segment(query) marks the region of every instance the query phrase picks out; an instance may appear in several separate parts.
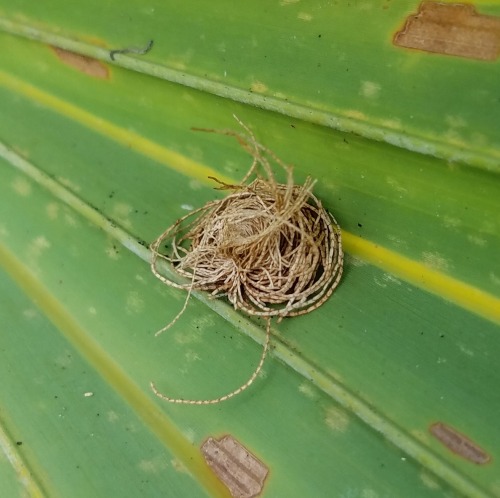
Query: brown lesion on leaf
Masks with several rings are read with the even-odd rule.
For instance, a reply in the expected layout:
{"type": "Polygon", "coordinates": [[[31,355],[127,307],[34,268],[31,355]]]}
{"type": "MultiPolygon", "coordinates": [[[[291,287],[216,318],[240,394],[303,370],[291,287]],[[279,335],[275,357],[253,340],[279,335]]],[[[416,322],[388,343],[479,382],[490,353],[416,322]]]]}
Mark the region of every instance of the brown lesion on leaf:
{"type": "Polygon", "coordinates": [[[232,497],[237,498],[253,498],[259,496],[262,492],[265,480],[269,471],[267,467],[256,457],[252,454],[242,445],[229,434],[218,439],[210,437],[202,444],[201,451],[207,463],[212,469],[217,476],[229,489],[232,497]]]}
{"type": "Polygon", "coordinates": [[[478,465],[483,465],[489,462],[491,459],[490,455],[477,444],[469,438],[455,429],[442,422],[436,422],[429,427],[429,432],[445,446],[454,453],[478,465]]]}
{"type": "Polygon", "coordinates": [[[103,79],[109,79],[109,70],[107,66],[98,60],[84,55],[79,54],[57,47],[51,47],[51,48],[59,59],[64,63],[92,77],[103,79]]]}
{"type": "Polygon", "coordinates": [[[420,4],[418,12],[408,17],[402,29],[397,32],[394,37],[394,45],[442,54],[482,60],[495,60],[500,52],[500,18],[479,14],[473,5],[462,3],[446,3],[430,1],[425,1],[420,4]]]}

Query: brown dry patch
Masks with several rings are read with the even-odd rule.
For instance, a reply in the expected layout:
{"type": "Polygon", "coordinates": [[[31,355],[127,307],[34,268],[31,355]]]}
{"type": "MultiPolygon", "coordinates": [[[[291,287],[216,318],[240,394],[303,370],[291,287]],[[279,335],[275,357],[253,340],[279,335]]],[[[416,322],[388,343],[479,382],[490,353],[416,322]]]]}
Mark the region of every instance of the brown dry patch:
{"type": "Polygon", "coordinates": [[[59,59],[64,63],[92,77],[103,79],[109,79],[109,70],[107,66],[98,60],[79,54],[56,47],[51,47],[59,59]]]}
{"type": "Polygon", "coordinates": [[[242,445],[231,436],[224,436],[218,440],[210,437],[205,441],[201,448],[202,453],[206,461],[218,477],[229,489],[232,496],[236,498],[252,498],[261,494],[265,480],[269,471],[268,468],[242,445]]]}
{"type": "Polygon", "coordinates": [[[431,425],[429,429],[430,433],[435,437],[450,450],[454,453],[476,464],[481,465],[488,463],[492,457],[487,453],[474,442],[470,439],[453,428],[441,422],[438,422],[431,425]]]}
{"type": "Polygon", "coordinates": [[[500,52],[500,19],[492,16],[480,15],[473,5],[461,3],[445,3],[429,1],[425,1],[420,4],[417,14],[413,14],[408,17],[403,28],[394,35],[394,44],[402,47],[411,48],[437,53],[482,60],[495,60],[500,52]]]}

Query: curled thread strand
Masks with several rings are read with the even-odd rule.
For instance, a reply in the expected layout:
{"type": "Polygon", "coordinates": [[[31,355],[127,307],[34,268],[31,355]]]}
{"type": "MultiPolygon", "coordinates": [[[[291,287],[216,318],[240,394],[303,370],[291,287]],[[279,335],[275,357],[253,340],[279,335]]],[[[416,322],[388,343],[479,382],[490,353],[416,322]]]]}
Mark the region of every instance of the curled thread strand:
{"type": "Polygon", "coordinates": [[[343,269],[343,254],[340,228],[335,218],[324,209],[320,201],[312,192],[315,182],[309,176],[302,185],[295,185],[292,168],[284,163],[271,151],[256,141],[249,128],[236,118],[248,136],[229,130],[200,129],[200,131],[213,132],[235,137],[242,146],[252,157],[252,165],[240,184],[234,185],[221,182],[214,178],[218,185],[217,189],[229,191],[229,195],[222,199],[209,202],[182,217],[160,235],[151,245],[151,268],[154,275],[167,285],[188,291],[188,296],[181,310],[169,324],[158,331],[157,335],[171,327],[184,312],[193,291],[208,291],[215,297],[226,297],[235,309],[253,316],[263,317],[268,320],[265,346],[261,359],[254,373],[245,384],[228,394],[212,400],[192,400],[176,399],[163,395],[151,382],[151,388],[160,398],[173,403],[196,404],[214,404],[227,400],[248,388],[260,371],[268,350],[271,317],[276,317],[278,322],[285,317],[299,316],[315,310],[327,300],[339,284],[343,269]],[[158,266],[160,260],[170,263],[177,274],[187,279],[184,284],[161,275],[158,266]],[[277,183],[271,166],[274,161],[286,174],[286,183],[277,183]],[[160,253],[160,247],[170,247],[169,255],[160,253]]]}
{"type": "Polygon", "coordinates": [[[178,404],[203,405],[216,404],[227,400],[241,393],[249,387],[251,386],[262,369],[266,357],[268,352],[270,341],[271,319],[267,319],[266,330],[266,336],[262,353],[257,367],[247,381],[239,387],[229,393],[214,399],[197,400],[174,398],[167,396],[159,391],[153,382],[149,384],[156,396],[168,402],[178,404]]]}

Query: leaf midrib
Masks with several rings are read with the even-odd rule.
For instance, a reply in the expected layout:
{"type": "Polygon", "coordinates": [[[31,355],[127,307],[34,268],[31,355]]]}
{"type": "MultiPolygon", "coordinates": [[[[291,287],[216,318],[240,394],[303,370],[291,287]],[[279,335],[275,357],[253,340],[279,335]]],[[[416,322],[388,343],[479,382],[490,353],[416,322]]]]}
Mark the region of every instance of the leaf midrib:
{"type": "MultiPolygon", "coordinates": [[[[347,116],[340,110],[334,113],[326,112],[311,106],[296,103],[275,97],[249,91],[192,74],[160,64],[124,54],[117,56],[114,62],[110,60],[110,50],[85,42],[58,35],[27,24],[15,22],[0,16],[0,29],[8,33],[44,43],[120,66],[128,69],[215,95],[322,126],[329,127],[344,132],[354,133],[369,139],[380,141],[415,152],[456,162],[457,145],[436,140],[435,136],[417,132],[413,130],[411,135],[369,120],[362,120],[347,116]]],[[[490,149],[486,152],[481,148],[468,143],[467,150],[461,150],[461,160],[466,161],[468,165],[478,167],[487,171],[500,172],[498,151],[490,149]]]]}
{"type": "MultiPolygon", "coordinates": [[[[271,354],[308,380],[347,410],[351,412],[374,430],[383,434],[386,439],[455,488],[472,496],[483,497],[488,496],[478,486],[423,445],[395,423],[359,397],[352,393],[348,388],[323,370],[310,359],[298,354],[279,334],[273,334],[273,350],[271,354]]],[[[0,156],[7,160],[11,166],[21,171],[38,184],[118,242],[146,262],[150,262],[150,251],[138,240],[121,227],[113,220],[106,217],[54,179],[4,145],[0,142],[0,156]]],[[[192,292],[195,297],[222,317],[234,327],[258,343],[263,344],[265,337],[264,331],[255,324],[247,317],[237,312],[226,302],[209,298],[206,293],[192,292]]],[[[170,277],[177,278],[167,264],[162,264],[159,269],[170,277]]],[[[92,357],[92,347],[87,353],[92,363],[101,367],[102,360],[92,357]]],[[[78,330],[77,338],[85,343],[87,334],[82,330],[78,330]]],[[[63,315],[68,313],[64,310],[59,310],[63,315]]],[[[135,410],[137,403],[131,403],[135,410]]],[[[5,257],[0,257],[3,261],[5,266],[5,257]]],[[[50,317],[54,313],[46,313],[50,317]]],[[[7,254],[4,249],[1,253],[7,254]]],[[[128,396],[123,396],[129,401],[128,396]]]]}

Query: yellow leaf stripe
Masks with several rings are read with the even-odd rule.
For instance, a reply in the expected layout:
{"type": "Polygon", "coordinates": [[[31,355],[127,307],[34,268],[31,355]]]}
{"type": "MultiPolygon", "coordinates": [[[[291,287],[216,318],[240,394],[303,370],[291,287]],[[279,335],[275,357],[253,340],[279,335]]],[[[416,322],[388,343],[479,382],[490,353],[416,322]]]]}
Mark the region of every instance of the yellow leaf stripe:
{"type": "Polygon", "coordinates": [[[22,80],[4,72],[0,71],[0,84],[14,92],[19,93],[32,100],[113,140],[122,145],[138,152],[153,160],[185,175],[196,179],[205,184],[213,185],[213,181],[209,180],[208,176],[216,176],[221,182],[231,183],[231,179],[222,175],[217,171],[205,165],[199,163],[146,138],[139,134],[116,125],[102,118],[64,100],[50,94],[22,80]]]}
{"type": "MultiPolygon", "coordinates": [[[[370,241],[344,231],[343,235],[344,247],[350,253],[423,289],[438,295],[476,314],[496,323],[500,323],[500,298],[429,267],[370,241]]],[[[215,176],[225,183],[234,183],[233,179],[222,176],[218,171],[188,158],[138,134],[114,124],[11,75],[0,71],[0,84],[12,91],[18,93],[119,143],[189,177],[194,178],[205,184],[209,183],[208,176],[215,176]]]]}
{"type": "Polygon", "coordinates": [[[366,261],[423,289],[438,295],[470,311],[496,323],[500,323],[500,299],[495,296],[473,286],[431,268],[420,262],[413,260],[379,245],[350,233],[343,231],[342,236],[344,246],[346,251],[366,261]]]}
{"type": "MultiPolygon", "coordinates": [[[[152,393],[135,382],[129,375],[87,331],[79,325],[73,316],[30,271],[8,248],[0,244],[0,263],[6,271],[22,290],[29,296],[60,331],[93,366],[107,383],[127,402],[170,451],[176,455],[185,467],[201,484],[211,497],[231,498],[228,490],[209,468],[198,448],[189,441],[161,407],[152,393]]],[[[9,442],[3,434],[0,426],[0,448],[12,456],[10,460],[31,498],[45,498],[33,479],[28,479],[30,474],[19,459],[10,449],[9,442]]]]}

